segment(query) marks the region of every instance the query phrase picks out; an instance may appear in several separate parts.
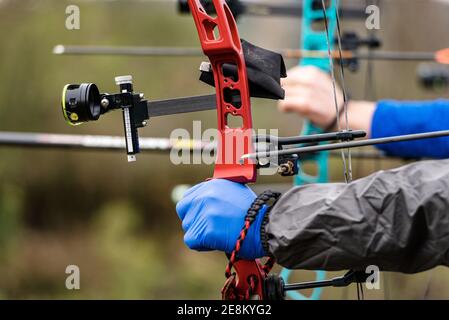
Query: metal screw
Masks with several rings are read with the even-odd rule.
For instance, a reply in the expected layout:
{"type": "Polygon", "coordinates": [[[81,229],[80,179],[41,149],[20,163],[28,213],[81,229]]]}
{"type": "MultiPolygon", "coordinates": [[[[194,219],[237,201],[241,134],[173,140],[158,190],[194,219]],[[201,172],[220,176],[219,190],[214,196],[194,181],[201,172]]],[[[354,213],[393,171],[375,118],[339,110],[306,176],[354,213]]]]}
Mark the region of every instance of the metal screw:
{"type": "Polygon", "coordinates": [[[260,158],[262,159],[258,159],[258,163],[262,166],[265,166],[269,164],[270,162],[270,160],[266,158],[260,158]]]}
{"type": "Polygon", "coordinates": [[[143,121],[142,123],[142,127],[143,125],[144,127],[147,125],[147,121],[143,121]]]}
{"type": "Polygon", "coordinates": [[[107,108],[109,105],[109,100],[105,98],[104,97],[101,101],[101,105],[103,108],[107,108]]]}

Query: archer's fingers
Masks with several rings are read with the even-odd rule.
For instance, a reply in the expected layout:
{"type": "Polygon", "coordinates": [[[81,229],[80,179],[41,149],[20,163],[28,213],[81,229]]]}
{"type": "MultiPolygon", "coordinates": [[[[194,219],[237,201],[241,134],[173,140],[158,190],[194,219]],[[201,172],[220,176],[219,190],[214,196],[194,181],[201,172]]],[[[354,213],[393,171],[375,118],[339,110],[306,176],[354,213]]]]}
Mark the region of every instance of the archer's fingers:
{"type": "Polygon", "coordinates": [[[281,83],[283,87],[287,86],[304,85],[311,85],[317,82],[328,80],[328,74],[327,74],[316,67],[310,66],[301,66],[288,70],[288,77],[284,79],[281,79],[281,83]]]}
{"type": "Polygon", "coordinates": [[[296,97],[291,97],[285,100],[283,100],[278,103],[278,107],[279,111],[287,113],[290,112],[295,112],[300,114],[301,115],[308,115],[311,107],[309,101],[302,96],[294,96],[296,97]]]}

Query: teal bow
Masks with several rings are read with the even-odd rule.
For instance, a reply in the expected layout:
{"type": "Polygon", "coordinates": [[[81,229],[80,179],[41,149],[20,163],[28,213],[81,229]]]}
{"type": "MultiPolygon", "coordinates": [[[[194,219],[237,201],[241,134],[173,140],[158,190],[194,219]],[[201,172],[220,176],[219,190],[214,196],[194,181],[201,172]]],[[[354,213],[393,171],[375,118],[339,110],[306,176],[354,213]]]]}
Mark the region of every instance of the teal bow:
{"type": "MultiPolygon", "coordinates": [[[[314,26],[322,26],[324,16],[321,0],[303,0],[302,36],[301,43],[301,49],[306,50],[313,50],[326,51],[333,49],[333,40],[337,25],[336,11],[338,8],[338,0],[330,0],[326,11],[329,35],[327,36],[325,31],[318,31],[313,29],[314,26]],[[330,43],[328,45],[328,39],[330,39],[330,43]]],[[[322,152],[301,160],[302,163],[307,162],[315,164],[317,175],[309,175],[299,168],[299,174],[295,177],[294,184],[297,186],[312,183],[325,183],[329,181],[329,152],[322,152]]],[[[330,73],[332,67],[328,58],[303,58],[300,62],[300,66],[314,66],[326,72],[330,73]]],[[[287,295],[294,300],[319,300],[322,292],[322,288],[315,288],[310,296],[306,296],[298,292],[288,292],[287,295]]],[[[301,135],[309,135],[322,133],[322,129],[318,128],[308,121],[305,121],[301,135]]],[[[325,280],[327,274],[323,271],[315,271],[317,281],[325,280]]],[[[292,270],[282,269],[281,275],[284,279],[288,279],[292,270]]]]}

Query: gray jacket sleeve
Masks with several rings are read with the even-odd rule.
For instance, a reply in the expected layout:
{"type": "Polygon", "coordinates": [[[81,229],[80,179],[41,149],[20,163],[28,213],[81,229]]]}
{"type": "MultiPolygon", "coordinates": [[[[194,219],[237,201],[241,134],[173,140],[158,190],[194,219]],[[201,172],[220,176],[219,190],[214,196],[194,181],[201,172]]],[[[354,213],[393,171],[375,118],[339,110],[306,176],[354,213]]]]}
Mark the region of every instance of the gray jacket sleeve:
{"type": "Polygon", "coordinates": [[[361,270],[370,265],[377,265],[381,270],[408,273],[415,273],[441,265],[449,266],[449,160],[419,162],[393,170],[379,172],[349,184],[333,184],[309,185],[295,188],[283,195],[267,216],[268,221],[263,234],[265,249],[276,257],[280,264],[291,269],[315,269],[332,271],[350,269],[361,270]]]}

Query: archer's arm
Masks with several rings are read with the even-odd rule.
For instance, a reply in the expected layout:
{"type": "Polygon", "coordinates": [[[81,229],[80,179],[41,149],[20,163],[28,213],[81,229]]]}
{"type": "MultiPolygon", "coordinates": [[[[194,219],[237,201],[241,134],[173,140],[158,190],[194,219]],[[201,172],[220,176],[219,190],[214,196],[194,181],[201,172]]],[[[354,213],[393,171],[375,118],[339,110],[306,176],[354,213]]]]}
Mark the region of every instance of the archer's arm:
{"type": "MultiPolygon", "coordinates": [[[[432,101],[403,101],[383,100],[378,102],[372,118],[371,131],[372,138],[378,138],[390,136],[445,130],[449,130],[449,100],[440,99],[432,101]]],[[[436,139],[413,141],[400,143],[381,145],[377,147],[389,155],[415,158],[419,157],[436,158],[449,158],[449,138],[445,137],[436,139]]]]}
{"type": "MultiPolygon", "coordinates": [[[[366,131],[369,137],[375,138],[443,130],[449,129],[449,100],[441,100],[431,101],[403,101],[383,100],[376,103],[365,101],[348,101],[348,115],[349,129],[366,131]]],[[[313,67],[296,67],[288,72],[289,77],[282,82],[287,96],[284,100],[279,102],[279,109],[284,112],[293,112],[305,117],[321,128],[325,129],[335,122],[336,111],[331,78],[325,73],[313,67]]],[[[388,155],[409,158],[449,158],[449,138],[440,138],[431,140],[422,140],[377,146],[388,155]]],[[[339,107],[343,107],[342,91],[337,87],[337,100],[339,107]]],[[[345,116],[342,112],[340,119],[341,128],[345,127],[345,116]]],[[[338,130],[337,127],[330,130],[338,130]]]]}
{"type": "Polygon", "coordinates": [[[271,211],[264,218],[269,220],[265,230],[264,250],[273,254],[281,265],[291,268],[330,270],[355,269],[363,269],[369,265],[377,265],[381,270],[411,273],[427,270],[439,265],[449,266],[449,160],[441,160],[416,163],[397,169],[379,172],[349,184],[329,184],[304,186],[293,189],[283,196],[271,211]]]}

